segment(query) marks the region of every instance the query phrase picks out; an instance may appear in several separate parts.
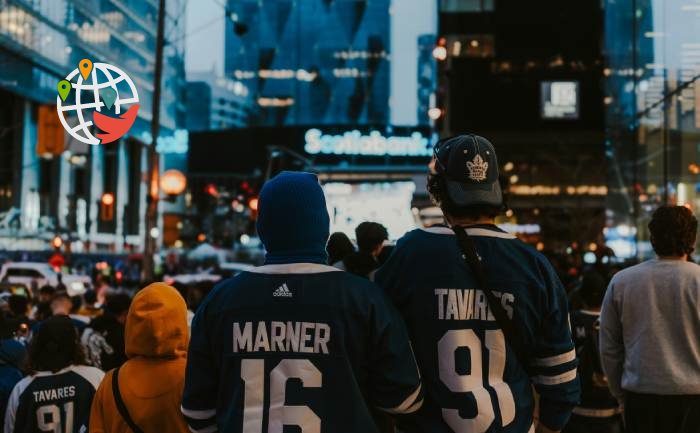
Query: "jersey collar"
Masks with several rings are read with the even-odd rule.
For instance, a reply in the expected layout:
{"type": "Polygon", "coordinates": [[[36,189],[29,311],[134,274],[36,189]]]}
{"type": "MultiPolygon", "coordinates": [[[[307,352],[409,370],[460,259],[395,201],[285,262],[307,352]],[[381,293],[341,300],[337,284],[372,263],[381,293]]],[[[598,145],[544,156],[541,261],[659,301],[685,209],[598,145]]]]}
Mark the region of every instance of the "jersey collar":
{"type": "Polygon", "coordinates": [[[270,264],[252,268],[247,272],[263,274],[313,274],[329,272],[337,272],[341,271],[340,269],[330,266],[313,263],[291,263],[287,264],[270,264]]]}
{"type": "MultiPolygon", "coordinates": [[[[466,232],[471,236],[478,237],[489,237],[507,239],[517,239],[514,235],[504,231],[495,225],[489,224],[478,224],[465,227],[466,232]]],[[[420,228],[424,231],[435,234],[454,235],[454,233],[452,229],[446,226],[441,225],[437,225],[426,228],[420,228]]]]}

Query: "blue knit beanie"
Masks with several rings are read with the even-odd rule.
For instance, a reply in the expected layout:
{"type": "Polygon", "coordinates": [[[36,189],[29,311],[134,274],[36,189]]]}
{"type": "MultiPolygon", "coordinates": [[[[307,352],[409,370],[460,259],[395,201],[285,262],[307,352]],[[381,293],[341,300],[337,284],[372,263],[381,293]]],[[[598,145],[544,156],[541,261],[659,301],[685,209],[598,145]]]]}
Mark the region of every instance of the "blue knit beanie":
{"type": "Polygon", "coordinates": [[[325,264],[327,260],[326,245],[329,235],[329,217],[323,191],[316,176],[310,173],[298,172],[282,172],[264,184],[259,197],[257,231],[266,249],[266,264],[303,263],[320,263],[325,264]]]}

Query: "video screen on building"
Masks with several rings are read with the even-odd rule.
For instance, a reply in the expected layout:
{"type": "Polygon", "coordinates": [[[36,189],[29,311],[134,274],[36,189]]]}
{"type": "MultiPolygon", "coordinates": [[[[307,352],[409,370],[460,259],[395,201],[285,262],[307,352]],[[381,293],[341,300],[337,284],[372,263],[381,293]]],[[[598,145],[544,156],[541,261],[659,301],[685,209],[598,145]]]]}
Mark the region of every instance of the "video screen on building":
{"type": "Polygon", "coordinates": [[[574,120],[579,118],[579,83],[576,81],[545,81],[541,83],[541,115],[543,119],[569,119],[574,120]]]}
{"type": "Polygon", "coordinates": [[[342,232],[348,235],[351,239],[355,238],[355,227],[365,221],[373,221],[384,225],[388,229],[390,239],[395,240],[417,227],[416,220],[412,211],[411,204],[416,185],[410,181],[398,181],[396,182],[382,182],[348,183],[337,182],[327,183],[323,186],[326,195],[327,205],[331,222],[331,232],[342,232]]]}

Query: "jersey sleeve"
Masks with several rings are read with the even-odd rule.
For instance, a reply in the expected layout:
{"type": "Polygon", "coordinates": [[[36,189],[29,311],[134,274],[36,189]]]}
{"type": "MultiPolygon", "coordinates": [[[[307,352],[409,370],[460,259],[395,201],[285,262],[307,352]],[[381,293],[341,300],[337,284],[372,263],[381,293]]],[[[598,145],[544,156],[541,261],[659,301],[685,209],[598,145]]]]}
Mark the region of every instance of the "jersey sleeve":
{"type": "Polygon", "coordinates": [[[603,370],[607,377],[610,390],[614,397],[621,402],[624,400],[624,393],[622,389],[621,384],[625,354],[620,321],[617,306],[614,300],[615,282],[615,278],[610,284],[604,298],[600,320],[600,349],[601,363],[603,370]]]}
{"type": "Polygon", "coordinates": [[[21,398],[24,391],[32,380],[29,376],[16,384],[11,393],[8,401],[4,418],[4,432],[14,432],[16,429],[17,412],[19,407],[21,398]]]}
{"type": "Polygon", "coordinates": [[[213,352],[210,340],[211,330],[208,326],[207,315],[209,303],[207,299],[203,305],[199,308],[192,322],[184,389],[181,410],[190,429],[194,433],[203,432],[212,433],[217,431],[216,410],[219,377],[217,368],[214,362],[216,356],[213,352]]]}
{"type": "Polygon", "coordinates": [[[407,414],[417,411],[423,403],[423,394],[420,376],[405,325],[397,311],[380,289],[374,288],[376,296],[370,319],[370,328],[369,392],[369,399],[371,404],[380,410],[393,414],[407,414]]]}
{"type": "Polygon", "coordinates": [[[531,380],[540,396],[540,421],[549,428],[555,430],[561,430],[568,420],[573,409],[580,399],[580,384],[577,374],[577,363],[575,347],[572,338],[568,310],[568,305],[565,291],[557,275],[547,262],[542,262],[546,294],[543,309],[539,335],[535,337],[535,345],[529,368],[531,380]]]}

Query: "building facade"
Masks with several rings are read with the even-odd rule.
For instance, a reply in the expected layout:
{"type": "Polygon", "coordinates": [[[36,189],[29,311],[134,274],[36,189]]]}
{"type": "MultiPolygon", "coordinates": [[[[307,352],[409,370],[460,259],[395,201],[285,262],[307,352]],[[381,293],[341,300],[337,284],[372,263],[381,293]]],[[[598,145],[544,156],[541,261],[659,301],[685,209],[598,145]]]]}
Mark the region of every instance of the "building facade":
{"type": "Polygon", "coordinates": [[[606,120],[606,152],[609,162],[609,220],[608,236],[627,256],[644,258],[653,255],[646,228],[652,212],[661,204],[685,205],[697,212],[700,202],[700,145],[700,17],[698,4],[681,0],[623,0],[606,2],[605,52],[607,59],[605,87],[607,105],[606,120]]]}
{"type": "Polygon", "coordinates": [[[227,77],[241,81],[249,89],[257,108],[253,124],[265,126],[307,124],[368,124],[385,125],[389,123],[390,67],[390,0],[309,0],[301,1],[279,0],[228,0],[227,9],[232,19],[226,23],[225,42],[225,73],[227,77]]]}
{"type": "Polygon", "coordinates": [[[524,225],[537,224],[540,248],[564,252],[571,244],[584,245],[597,241],[605,222],[606,175],[603,143],[604,137],[603,59],[601,42],[603,34],[603,10],[599,2],[564,2],[549,0],[533,5],[527,2],[482,0],[440,0],[439,31],[433,55],[438,61],[437,111],[433,112],[436,128],[445,136],[463,133],[476,133],[490,139],[497,150],[505,183],[509,184],[508,209],[506,216],[511,224],[524,225]]]}
{"type": "MultiPolygon", "coordinates": [[[[138,248],[143,242],[143,218],[146,190],[143,175],[146,165],[146,145],[150,145],[150,126],[158,1],[78,0],[0,0],[0,185],[0,249],[48,248],[48,240],[58,234],[70,242],[74,251],[122,251],[132,246],[138,248]],[[56,114],[57,84],[85,58],[114,65],[130,76],[138,90],[140,107],[139,114],[128,135],[113,143],[93,146],[80,143],[68,136],[50,152],[37,149],[37,138],[43,122],[56,114]],[[100,198],[109,193],[113,199],[113,212],[110,219],[100,212],[100,198]]],[[[164,53],[163,89],[161,103],[161,140],[173,137],[184,122],[184,78],[182,26],[178,26],[182,8],[182,0],[167,1],[165,33],[168,39],[164,53]]]]}
{"type": "Polygon", "coordinates": [[[248,89],[239,81],[232,80],[222,77],[217,77],[213,72],[188,73],[187,100],[188,113],[187,120],[187,130],[193,132],[246,127],[251,117],[253,108],[248,89]]]}

